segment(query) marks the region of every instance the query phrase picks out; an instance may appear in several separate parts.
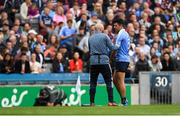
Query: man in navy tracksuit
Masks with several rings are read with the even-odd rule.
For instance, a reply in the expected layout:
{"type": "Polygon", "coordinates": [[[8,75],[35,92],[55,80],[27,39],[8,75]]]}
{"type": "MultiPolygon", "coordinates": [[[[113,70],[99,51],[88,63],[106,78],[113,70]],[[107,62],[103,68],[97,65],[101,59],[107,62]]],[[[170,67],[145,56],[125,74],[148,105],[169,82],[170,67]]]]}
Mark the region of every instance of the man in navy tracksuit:
{"type": "Polygon", "coordinates": [[[97,83],[97,79],[100,72],[102,74],[106,84],[107,88],[108,95],[108,99],[109,103],[108,104],[109,106],[113,106],[116,105],[113,101],[113,95],[112,78],[112,72],[109,61],[109,57],[110,51],[118,49],[115,47],[109,37],[104,33],[103,34],[104,26],[101,24],[99,23],[95,25],[96,30],[89,39],[90,60],[90,102],[91,106],[93,106],[95,105],[94,101],[96,90],[97,83]]]}

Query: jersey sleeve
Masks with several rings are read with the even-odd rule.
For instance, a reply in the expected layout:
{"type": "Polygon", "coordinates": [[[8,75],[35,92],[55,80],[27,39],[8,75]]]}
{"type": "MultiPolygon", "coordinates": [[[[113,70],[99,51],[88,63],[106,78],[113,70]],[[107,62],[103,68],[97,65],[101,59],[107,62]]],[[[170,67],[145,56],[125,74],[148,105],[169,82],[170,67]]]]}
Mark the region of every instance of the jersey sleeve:
{"type": "Polygon", "coordinates": [[[119,46],[120,48],[122,39],[122,34],[118,35],[120,34],[118,34],[115,44],[118,48],[119,46]]]}

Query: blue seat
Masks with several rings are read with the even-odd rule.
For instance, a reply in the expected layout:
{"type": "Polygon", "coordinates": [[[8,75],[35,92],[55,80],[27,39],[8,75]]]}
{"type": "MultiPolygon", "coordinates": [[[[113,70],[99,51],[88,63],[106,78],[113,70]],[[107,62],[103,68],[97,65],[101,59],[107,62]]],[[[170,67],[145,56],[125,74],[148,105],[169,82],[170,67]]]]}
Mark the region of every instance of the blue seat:
{"type": "MultiPolygon", "coordinates": [[[[0,74],[0,84],[8,84],[12,83],[19,84],[26,84],[31,83],[29,84],[45,83],[49,84],[50,83],[69,84],[75,84],[77,80],[77,79],[80,75],[81,83],[89,83],[89,73],[45,73],[43,74],[0,74]]],[[[98,80],[98,83],[103,83],[104,81],[102,77],[101,78],[101,74],[98,80]]]]}
{"type": "MultiPolygon", "coordinates": [[[[41,74],[0,74],[0,84],[3,85],[10,84],[8,85],[15,84],[76,84],[77,78],[80,77],[81,83],[84,84],[89,84],[89,73],[45,73],[41,74]]],[[[103,75],[99,75],[98,79],[98,83],[100,84],[104,84],[104,80],[102,76],[103,75]]],[[[128,83],[133,83],[133,80],[131,79],[126,78],[125,82],[128,83]]]]}

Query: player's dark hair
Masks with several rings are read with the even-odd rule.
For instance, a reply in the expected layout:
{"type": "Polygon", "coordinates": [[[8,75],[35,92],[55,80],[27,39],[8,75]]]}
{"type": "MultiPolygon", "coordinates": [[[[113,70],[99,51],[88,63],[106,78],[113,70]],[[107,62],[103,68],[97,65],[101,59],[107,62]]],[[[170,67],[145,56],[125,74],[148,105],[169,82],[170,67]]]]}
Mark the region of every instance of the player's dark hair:
{"type": "Polygon", "coordinates": [[[118,23],[120,25],[124,25],[124,20],[119,18],[118,19],[114,19],[113,22],[114,23],[118,23]]]}

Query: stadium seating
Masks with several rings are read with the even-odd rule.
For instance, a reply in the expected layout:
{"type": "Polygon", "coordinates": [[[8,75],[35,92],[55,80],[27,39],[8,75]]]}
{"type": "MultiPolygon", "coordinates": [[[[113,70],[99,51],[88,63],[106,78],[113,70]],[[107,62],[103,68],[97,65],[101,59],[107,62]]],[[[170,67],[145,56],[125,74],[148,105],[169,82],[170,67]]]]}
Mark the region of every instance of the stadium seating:
{"type": "MultiPolygon", "coordinates": [[[[76,82],[79,75],[80,77],[82,85],[83,84],[88,84],[89,82],[89,73],[57,73],[59,74],[53,73],[46,73],[44,74],[0,74],[0,85],[4,85],[19,84],[19,85],[24,84],[22,85],[29,84],[76,84],[76,82]]],[[[102,75],[99,75],[98,82],[99,84],[103,84],[104,82],[102,75]]],[[[132,78],[126,78],[125,82],[128,83],[133,83],[134,79],[132,78]]]]}

